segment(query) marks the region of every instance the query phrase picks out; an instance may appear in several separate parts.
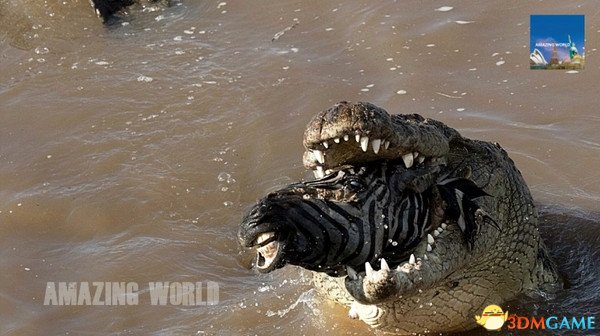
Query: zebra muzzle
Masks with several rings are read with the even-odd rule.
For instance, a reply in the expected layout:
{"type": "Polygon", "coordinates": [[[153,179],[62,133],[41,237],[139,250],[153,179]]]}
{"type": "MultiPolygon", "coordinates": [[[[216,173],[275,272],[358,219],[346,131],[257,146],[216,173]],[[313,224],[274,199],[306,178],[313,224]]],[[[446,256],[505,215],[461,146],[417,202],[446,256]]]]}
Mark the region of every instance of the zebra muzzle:
{"type": "Polygon", "coordinates": [[[275,239],[277,239],[274,232],[269,232],[267,233],[263,233],[257,237],[256,243],[260,246],[257,250],[257,255],[256,266],[260,269],[268,269],[272,265],[276,258],[279,252],[279,242],[275,239]]]}

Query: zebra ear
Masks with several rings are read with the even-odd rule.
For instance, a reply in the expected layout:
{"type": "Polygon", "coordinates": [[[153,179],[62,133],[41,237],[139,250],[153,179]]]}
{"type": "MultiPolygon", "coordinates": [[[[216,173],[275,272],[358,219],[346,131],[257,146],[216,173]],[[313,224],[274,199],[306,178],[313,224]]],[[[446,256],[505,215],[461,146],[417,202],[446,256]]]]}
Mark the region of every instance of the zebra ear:
{"type": "MultiPolygon", "coordinates": [[[[478,220],[476,220],[476,211],[481,208],[472,199],[490,195],[477,186],[473,181],[463,178],[451,178],[439,182],[437,187],[443,200],[447,203],[447,207],[445,211],[446,217],[451,220],[456,221],[460,228],[470,249],[473,248],[475,237],[479,230],[478,220]]],[[[496,223],[483,211],[481,212],[494,223],[496,223]]]]}
{"type": "Polygon", "coordinates": [[[439,182],[438,185],[442,185],[447,186],[454,189],[460,190],[469,196],[470,199],[485,196],[491,196],[476,185],[472,180],[464,178],[449,178],[451,179],[446,179],[439,182]]]}

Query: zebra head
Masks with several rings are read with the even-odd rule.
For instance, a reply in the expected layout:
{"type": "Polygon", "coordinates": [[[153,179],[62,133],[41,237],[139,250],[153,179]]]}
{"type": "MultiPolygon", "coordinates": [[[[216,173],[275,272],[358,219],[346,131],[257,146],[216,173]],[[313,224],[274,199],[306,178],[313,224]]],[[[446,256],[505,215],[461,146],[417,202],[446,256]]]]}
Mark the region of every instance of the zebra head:
{"type": "Polygon", "coordinates": [[[461,227],[468,245],[472,246],[477,227],[474,216],[475,210],[479,208],[471,199],[487,195],[467,177],[471,172],[455,172],[447,164],[449,145],[459,134],[441,123],[415,115],[389,115],[386,111],[371,104],[341,102],[317,115],[309,124],[304,136],[304,165],[315,172],[317,180],[292,184],[268,195],[257,203],[243,220],[238,235],[242,246],[257,248],[256,268],[263,273],[291,264],[337,276],[347,275],[348,270],[364,271],[367,262],[372,264],[383,258],[392,267],[409,259],[412,253],[429,251],[428,241],[433,242],[431,235],[446,220],[454,221],[461,227]]]}
{"type": "Polygon", "coordinates": [[[296,183],[268,195],[257,203],[244,219],[239,232],[240,240],[245,247],[258,247],[256,265],[259,271],[268,272],[288,264],[298,265],[310,270],[326,272],[331,275],[345,275],[345,265],[361,269],[365,262],[384,257],[391,263],[404,257],[400,251],[407,251],[419,242],[428,229],[430,201],[427,192],[419,193],[408,190],[397,192],[404,189],[402,181],[408,171],[397,166],[381,163],[358,168],[346,167],[315,181],[296,183]]]}
{"type": "MultiPolygon", "coordinates": [[[[317,180],[292,184],[268,195],[257,203],[244,218],[238,233],[241,244],[246,247],[257,247],[256,268],[261,272],[265,273],[290,264],[336,276],[344,276],[348,267],[360,272],[364,270],[365,262],[373,263],[383,258],[393,267],[406,260],[419,244],[426,249],[428,235],[432,230],[432,224],[436,223],[435,212],[442,204],[443,197],[448,193],[439,192],[448,188],[447,183],[432,183],[430,187],[423,189],[423,180],[432,178],[429,169],[407,169],[398,162],[391,161],[371,164],[358,168],[348,166],[327,175],[317,180]]],[[[456,181],[449,181],[453,189],[456,181]]]]}

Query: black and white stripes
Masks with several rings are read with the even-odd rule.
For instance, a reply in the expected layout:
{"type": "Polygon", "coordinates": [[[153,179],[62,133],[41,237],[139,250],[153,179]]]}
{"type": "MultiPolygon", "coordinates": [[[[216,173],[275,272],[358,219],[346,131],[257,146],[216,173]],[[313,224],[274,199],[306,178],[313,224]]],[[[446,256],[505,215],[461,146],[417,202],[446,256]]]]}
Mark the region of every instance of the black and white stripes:
{"type": "Polygon", "coordinates": [[[427,172],[407,169],[393,162],[381,162],[362,167],[347,167],[314,181],[297,183],[270,194],[259,202],[246,217],[240,229],[239,236],[244,246],[257,246],[257,264],[262,272],[268,272],[289,263],[333,275],[344,275],[348,266],[358,271],[364,270],[366,261],[375,265],[382,257],[392,266],[398,265],[410,258],[418,244],[427,239],[426,251],[431,252],[436,227],[432,227],[433,208],[444,211],[442,219],[451,223],[456,223],[463,232],[469,247],[473,247],[474,238],[478,231],[479,223],[494,222],[473,199],[488,195],[473,182],[465,178],[442,178],[439,182],[432,178],[432,185],[417,192],[407,184],[427,172]]]}
{"type": "Polygon", "coordinates": [[[294,263],[309,269],[325,271],[333,270],[342,265],[348,265],[360,269],[366,261],[373,262],[382,257],[392,263],[398,263],[426,236],[429,229],[430,203],[430,192],[417,193],[402,189],[398,184],[396,168],[382,164],[363,168],[358,171],[342,170],[329,175],[320,180],[303,183],[308,195],[319,195],[307,189],[313,188],[329,190],[344,191],[342,197],[348,197],[350,193],[356,196],[354,201],[341,201],[320,197],[303,197],[302,201],[289,208],[290,217],[306,245],[305,255],[294,263]]]}

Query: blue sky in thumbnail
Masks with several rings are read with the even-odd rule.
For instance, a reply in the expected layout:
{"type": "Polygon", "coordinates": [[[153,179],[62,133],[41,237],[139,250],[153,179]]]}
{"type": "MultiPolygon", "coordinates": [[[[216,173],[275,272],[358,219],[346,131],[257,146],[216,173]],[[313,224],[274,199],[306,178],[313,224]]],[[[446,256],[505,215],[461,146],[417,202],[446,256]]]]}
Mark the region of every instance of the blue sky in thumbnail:
{"type": "MultiPolygon", "coordinates": [[[[572,40],[575,44],[580,54],[584,54],[585,27],[583,15],[530,15],[530,51],[533,52],[537,42],[568,43],[568,35],[570,35],[572,40]]],[[[538,50],[543,54],[547,61],[549,61],[552,53],[552,47],[537,47],[538,50]]],[[[568,56],[568,49],[563,47],[557,47],[559,58],[563,59],[568,56]]]]}

